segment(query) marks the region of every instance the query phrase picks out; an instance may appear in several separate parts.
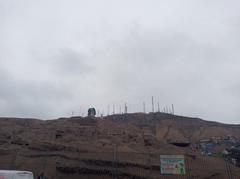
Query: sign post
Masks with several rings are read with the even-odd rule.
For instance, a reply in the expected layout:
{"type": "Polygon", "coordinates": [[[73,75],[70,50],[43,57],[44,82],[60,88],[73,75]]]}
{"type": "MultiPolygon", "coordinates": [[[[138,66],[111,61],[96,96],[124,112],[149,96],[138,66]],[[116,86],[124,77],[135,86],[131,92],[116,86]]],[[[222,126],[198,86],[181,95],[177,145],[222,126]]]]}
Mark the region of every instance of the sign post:
{"type": "Polygon", "coordinates": [[[163,175],[185,175],[186,173],[185,167],[184,156],[182,155],[160,155],[160,174],[163,175]]]}

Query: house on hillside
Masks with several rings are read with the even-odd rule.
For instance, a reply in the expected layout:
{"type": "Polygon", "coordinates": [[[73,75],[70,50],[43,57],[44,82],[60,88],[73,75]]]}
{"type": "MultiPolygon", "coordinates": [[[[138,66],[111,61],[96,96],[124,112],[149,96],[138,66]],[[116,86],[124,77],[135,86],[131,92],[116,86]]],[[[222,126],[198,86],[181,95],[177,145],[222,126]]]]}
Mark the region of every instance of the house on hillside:
{"type": "Polygon", "coordinates": [[[240,167],[240,145],[236,146],[235,146],[230,149],[226,150],[228,151],[228,153],[227,157],[231,160],[234,165],[240,167]]]}
{"type": "Polygon", "coordinates": [[[213,140],[211,139],[203,139],[199,141],[199,147],[201,150],[201,154],[204,155],[212,155],[212,151],[215,146],[215,144],[213,140]]]}

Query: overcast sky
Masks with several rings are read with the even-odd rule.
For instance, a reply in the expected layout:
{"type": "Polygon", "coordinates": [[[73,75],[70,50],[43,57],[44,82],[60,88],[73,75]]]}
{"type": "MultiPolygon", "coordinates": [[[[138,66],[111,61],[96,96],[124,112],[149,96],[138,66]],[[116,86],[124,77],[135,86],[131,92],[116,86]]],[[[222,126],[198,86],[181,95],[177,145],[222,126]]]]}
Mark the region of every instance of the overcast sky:
{"type": "Polygon", "coordinates": [[[170,0],[166,1],[158,0],[64,0],[0,0],[0,116],[30,117],[48,119],[71,115],[71,110],[76,115],[82,114],[86,115],[87,108],[92,106],[106,114],[109,105],[115,104],[117,113],[126,101],[130,112],[136,112],[143,111],[142,101],[146,102],[147,111],[151,111],[151,95],[155,98],[155,110],[158,100],[162,111],[164,106],[174,104],[176,113],[180,115],[198,117],[208,120],[230,123],[240,123],[240,19],[240,0],[170,0]]]}

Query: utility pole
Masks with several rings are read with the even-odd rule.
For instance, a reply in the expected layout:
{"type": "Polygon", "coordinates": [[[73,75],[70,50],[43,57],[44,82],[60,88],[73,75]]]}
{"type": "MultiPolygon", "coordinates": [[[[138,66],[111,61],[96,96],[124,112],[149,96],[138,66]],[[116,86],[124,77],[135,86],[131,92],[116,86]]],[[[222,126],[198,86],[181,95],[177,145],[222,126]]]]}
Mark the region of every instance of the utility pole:
{"type": "Polygon", "coordinates": [[[172,103],[172,113],[174,116],[174,105],[172,103]]]}
{"type": "Polygon", "coordinates": [[[144,101],[143,104],[143,112],[146,113],[146,105],[144,101]]]}
{"type": "Polygon", "coordinates": [[[115,105],[113,105],[113,114],[115,114],[115,105]]]}
{"type": "Polygon", "coordinates": [[[158,101],[158,112],[160,112],[160,106],[158,101]]]}
{"type": "Polygon", "coordinates": [[[152,111],[154,114],[154,97],[152,95],[152,111]]]}
{"type": "Polygon", "coordinates": [[[127,114],[127,104],[125,102],[125,106],[124,113],[127,114]]]}
{"type": "Polygon", "coordinates": [[[110,106],[108,104],[108,114],[107,114],[109,117],[110,113],[110,106]]]}

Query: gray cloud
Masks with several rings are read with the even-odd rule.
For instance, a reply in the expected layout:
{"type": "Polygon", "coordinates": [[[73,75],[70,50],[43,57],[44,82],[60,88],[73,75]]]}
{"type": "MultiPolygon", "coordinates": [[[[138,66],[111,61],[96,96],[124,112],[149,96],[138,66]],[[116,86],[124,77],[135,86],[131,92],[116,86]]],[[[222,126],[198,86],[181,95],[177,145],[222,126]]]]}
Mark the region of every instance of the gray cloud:
{"type": "Polygon", "coordinates": [[[61,49],[58,55],[52,57],[51,59],[52,63],[51,65],[56,73],[60,75],[79,75],[87,74],[93,71],[94,69],[94,67],[89,64],[88,64],[90,60],[89,61],[88,57],[83,54],[72,51],[74,50],[68,49],[61,49]]]}
{"type": "Polygon", "coordinates": [[[127,101],[130,112],[142,111],[142,102],[146,100],[148,111],[151,111],[150,102],[152,94],[162,107],[175,103],[177,114],[202,117],[206,119],[229,123],[239,123],[240,114],[237,109],[239,105],[239,83],[237,79],[240,74],[239,65],[240,50],[239,20],[240,14],[238,9],[240,2],[235,0],[231,3],[221,0],[195,2],[186,0],[180,1],[174,0],[170,2],[156,1],[124,1],[114,2],[109,0],[85,2],[81,1],[47,1],[35,2],[26,0],[20,2],[12,0],[4,2],[0,1],[0,35],[0,71],[0,113],[8,116],[52,118],[71,114],[72,109],[77,114],[85,112],[89,106],[94,106],[106,114],[108,105],[122,105],[127,101]]]}
{"type": "Polygon", "coordinates": [[[0,96],[0,110],[1,116],[8,116],[13,117],[11,116],[19,117],[17,116],[26,117],[44,117],[49,116],[47,117],[55,116],[51,113],[57,113],[56,108],[64,110],[65,105],[72,97],[71,92],[62,87],[62,88],[53,85],[46,82],[40,82],[42,83],[32,81],[32,82],[16,80],[5,71],[1,69],[0,78],[1,83],[0,90],[1,91],[0,96]]]}

